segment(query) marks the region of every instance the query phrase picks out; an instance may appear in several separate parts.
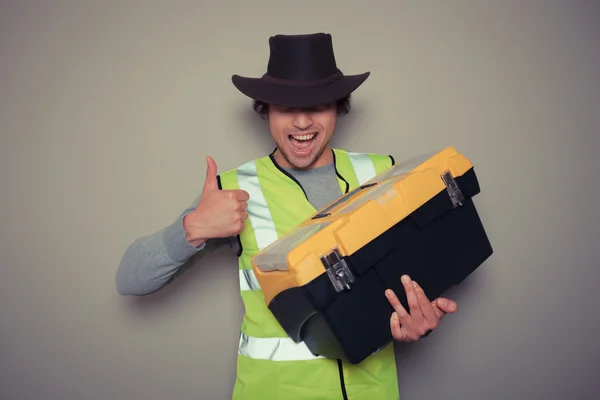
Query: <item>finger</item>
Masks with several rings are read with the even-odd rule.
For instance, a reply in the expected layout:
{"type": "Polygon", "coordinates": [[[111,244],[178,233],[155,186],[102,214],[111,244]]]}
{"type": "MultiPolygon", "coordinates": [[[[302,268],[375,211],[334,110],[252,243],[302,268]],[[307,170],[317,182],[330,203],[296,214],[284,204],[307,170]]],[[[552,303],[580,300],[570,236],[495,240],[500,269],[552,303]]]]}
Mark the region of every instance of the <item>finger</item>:
{"type": "Polygon", "coordinates": [[[425,319],[430,324],[436,324],[438,320],[437,316],[430,301],[427,297],[424,291],[416,281],[413,281],[413,284],[418,301],[422,312],[425,319]]]}
{"type": "Polygon", "coordinates": [[[241,219],[244,223],[248,218],[248,213],[246,211],[242,211],[241,219]]]}
{"type": "Polygon", "coordinates": [[[432,307],[438,318],[438,322],[439,320],[440,322],[445,315],[445,312],[440,309],[437,303],[438,299],[436,299],[431,303],[432,305],[432,307]]]}
{"type": "Polygon", "coordinates": [[[218,190],[217,175],[217,166],[214,160],[209,156],[206,157],[207,163],[207,169],[203,192],[212,191],[218,190]]]}
{"type": "Polygon", "coordinates": [[[226,197],[237,202],[245,202],[249,199],[249,195],[246,191],[242,190],[224,190],[223,192],[226,197]]]}
{"type": "Polygon", "coordinates": [[[451,300],[444,298],[441,297],[437,299],[437,304],[440,309],[445,313],[447,314],[449,313],[453,313],[457,311],[458,307],[457,303],[451,300]]]}
{"type": "Polygon", "coordinates": [[[243,201],[241,201],[236,198],[234,193],[231,192],[227,194],[229,198],[228,200],[228,204],[231,208],[232,211],[237,211],[241,212],[243,211],[247,211],[248,207],[248,206],[247,202],[243,201]]]}
{"type": "Polygon", "coordinates": [[[249,193],[243,190],[234,190],[232,191],[235,198],[240,201],[245,202],[249,200],[249,193]]]}
{"type": "Polygon", "coordinates": [[[397,313],[393,311],[390,321],[391,332],[394,339],[398,341],[403,341],[406,339],[407,335],[406,331],[400,326],[400,321],[397,313]]]}
{"type": "Polygon", "coordinates": [[[422,326],[424,322],[424,317],[420,308],[419,302],[416,294],[414,286],[409,276],[405,275],[402,277],[402,281],[406,294],[407,302],[409,307],[409,311],[414,325],[416,327],[422,326]]]}
{"type": "Polygon", "coordinates": [[[385,294],[396,313],[399,321],[404,327],[408,329],[412,329],[413,323],[411,317],[402,305],[395,293],[392,290],[388,289],[385,292],[385,294]]]}
{"type": "Polygon", "coordinates": [[[388,299],[388,300],[394,309],[397,313],[400,320],[402,320],[410,316],[403,306],[402,305],[396,295],[391,289],[386,289],[385,294],[388,299]]]}

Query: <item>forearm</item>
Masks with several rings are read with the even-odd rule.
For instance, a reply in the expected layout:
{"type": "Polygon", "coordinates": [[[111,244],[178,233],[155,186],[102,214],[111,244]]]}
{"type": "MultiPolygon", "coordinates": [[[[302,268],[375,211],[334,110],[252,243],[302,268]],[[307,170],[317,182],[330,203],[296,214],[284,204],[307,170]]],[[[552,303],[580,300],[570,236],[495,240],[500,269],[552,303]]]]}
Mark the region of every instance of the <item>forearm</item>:
{"type": "MultiPolygon", "coordinates": [[[[144,295],[152,293],[158,290],[170,281],[183,265],[199,252],[203,255],[227,245],[239,251],[238,243],[235,236],[240,232],[232,229],[230,225],[236,226],[237,222],[222,222],[232,220],[230,206],[224,205],[241,201],[221,193],[216,187],[216,176],[214,180],[215,189],[198,197],[192,205],[183,212],[179,216],[174,222],[162,229],[147,236],[139,238],[129,245],[123,255],[116,274],[116,285],[118,293],[122,295],[144,295]],[[206,200],[200,207],[200,198],[206,200]],[[208,197],[208,201],[203,195],[208,197]]],[[[247,193],[230,192],[247,198],[247,193]]]]}
{"type": "Polygon", "coordinates": [[[181,266],[187,262],[192,256],[201,251],[205,251],[205,242],[197,248],[186,240],[186,233],[183,227],[183,218],[189,210],[183,213],[170,225],[150,235],[137,239],[128,247],[124,253],[117,271],[116,278],[117,291],[122,295],[145,295],[156,291],[168,283],[181,266]]]}

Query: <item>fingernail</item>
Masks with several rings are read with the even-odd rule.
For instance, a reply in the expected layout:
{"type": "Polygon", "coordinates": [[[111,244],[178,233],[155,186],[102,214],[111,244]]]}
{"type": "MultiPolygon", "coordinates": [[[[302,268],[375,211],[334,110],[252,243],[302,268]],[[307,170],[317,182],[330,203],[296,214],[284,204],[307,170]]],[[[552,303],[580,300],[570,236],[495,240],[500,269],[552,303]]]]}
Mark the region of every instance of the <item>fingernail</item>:
{"type": "Polygon", "coordinates": [[[418,286],[416,282],[417,281],[412,281],[413,285],[413,286],[415,289],[419,287],[418,286]]]}
{"type": "Polygon", "coordinates": [[[438,304],[441,306],[446,306],[447,304],[446,300],[442,299],[438,299],[438,304]]]}
{"type": "Polygon", "coordinates": [[[384,291],[386,292],[385,293],[386,297],[391,297],[391,291],[392,290],[388,289],[384,291]]]}
{"type": "Polygon", "coordinates": [[[410,279],[408,275],[403,275],[402,278],[402,282],[406,284],[410,282],[410,279]]]}
{"type": "Polygon", "coordinates": [[[393,312],[392,317],[393,320],[397,320],[398,318],[397,313],[395,312],[393,312]]]}

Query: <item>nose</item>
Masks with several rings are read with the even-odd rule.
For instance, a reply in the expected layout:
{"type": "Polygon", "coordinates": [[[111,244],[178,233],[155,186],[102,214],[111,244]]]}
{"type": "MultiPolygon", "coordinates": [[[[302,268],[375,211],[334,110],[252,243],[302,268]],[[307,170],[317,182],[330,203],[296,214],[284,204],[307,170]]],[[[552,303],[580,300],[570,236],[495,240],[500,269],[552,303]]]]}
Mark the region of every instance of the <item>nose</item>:
{"type": "Polygon", "coordinates": [[[313,125],[313,122],[312,115],[308,112],[304,110],[300,110],[296,112],[295,113],[295,114],[292,122],[295,127],[302,130],[305,130],[309,128],[313,125]]]}

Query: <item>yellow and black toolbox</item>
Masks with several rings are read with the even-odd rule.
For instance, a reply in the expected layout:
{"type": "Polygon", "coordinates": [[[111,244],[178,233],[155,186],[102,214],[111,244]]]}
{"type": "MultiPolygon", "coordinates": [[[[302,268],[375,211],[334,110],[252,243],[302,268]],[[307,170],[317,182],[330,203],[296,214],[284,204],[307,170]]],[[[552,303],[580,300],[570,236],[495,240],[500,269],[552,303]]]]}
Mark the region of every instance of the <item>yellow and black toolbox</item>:
{"type": "Polygon", "coordinates": [[[254,272],[263,290],[266,304],[288,335],[296,342],[304,341],[313,354],[358,363],[392,341],[390,319],[393,309],[383,293],[388,288],[394,290],[404,307],[409,311],[400,277],[405,273],[419,283],[431,301],[452,287],[460,283],[485,261],[493,251],[472,199],[481,190],[472,163],[451,146],[441,151],[421,156],[395,165],[321,210],[296,228],[256,254],[252,261],[254,272]]]}

